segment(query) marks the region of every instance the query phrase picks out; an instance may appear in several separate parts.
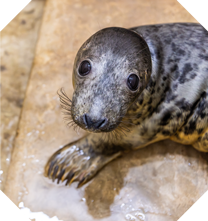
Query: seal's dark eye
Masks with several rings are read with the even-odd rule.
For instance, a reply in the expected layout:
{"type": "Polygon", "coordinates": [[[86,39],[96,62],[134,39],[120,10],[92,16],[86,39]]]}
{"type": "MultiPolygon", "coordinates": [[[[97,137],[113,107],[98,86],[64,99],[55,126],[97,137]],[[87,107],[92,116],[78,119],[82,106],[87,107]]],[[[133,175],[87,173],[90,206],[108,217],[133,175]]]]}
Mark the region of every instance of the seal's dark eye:
{"type": "Polygon", "coordinates": [[[136,74],[132,74],[128,77],[127,82],[127,84],[130,90],[135,91],[138,89],[139,79],[137,75],[136,74]]]}
{"type": "Polygon", "coordinates": [[[79,67],[78,71],[81,76],[85,76],[85,75],[89,74],[89,73],[91,70],[91,65],[89,61],[83,60],[85,61],[82,61],[79,67]]]}

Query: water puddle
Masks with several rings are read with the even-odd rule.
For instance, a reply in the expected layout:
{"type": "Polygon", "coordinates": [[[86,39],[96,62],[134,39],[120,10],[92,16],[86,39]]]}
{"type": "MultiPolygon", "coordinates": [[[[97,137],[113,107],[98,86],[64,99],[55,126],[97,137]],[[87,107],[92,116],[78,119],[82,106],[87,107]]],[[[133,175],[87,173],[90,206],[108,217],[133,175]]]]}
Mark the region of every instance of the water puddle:
{"type": "Polygon", "coordinates": [[[89,183],[78,189],[76,187],[78,183],[73,183],[69,186],[65,186],[63,182],[59,185],[43,176],[45,164],[48,158],[57,148],[58,144],[56,139],[49,140],[46,136],[48,135],[47,128],[43,134],[40,126],[39,129],[35,129],[26,133],[29,145],[24,150],[21,154],[21,159],[18,160],[18,170],[19,176],[17,202],[22,212],[27,214],[33,221],[43,221],[47,220],[60,221],[78,221],[82,220],[89,221],[112,221],[116,220],[123,221],[175,221],[207,190],[207,162],[201,158],[201,153],[195,150],[191,147],[187,147],[168,141],[159,142],[143,149],[126,154],[120,158],[112,162],[101,170],[89,183]],[[196,174],[200,174],[200,179],[196,174]]]}

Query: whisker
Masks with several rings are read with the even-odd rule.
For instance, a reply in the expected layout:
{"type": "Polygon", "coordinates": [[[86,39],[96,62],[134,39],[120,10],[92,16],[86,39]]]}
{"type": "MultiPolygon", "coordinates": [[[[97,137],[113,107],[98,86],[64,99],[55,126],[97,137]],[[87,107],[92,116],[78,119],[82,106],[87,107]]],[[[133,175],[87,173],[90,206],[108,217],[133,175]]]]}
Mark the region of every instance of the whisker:
{"type": "Polygon", "coordinates": [[[69,112],[71,112],[71,109],[68,109],[66,106],[60,105],[62,109],[67,110],[69,112]]]}
{"type": "Polygon", "coordinates": [[[60,102],[64,105],[72,107],[71,106],[71,104],[70,104],[66,101],[64,99],[60,98],[60,102]]]}
{"type": "Polygon", "coordinates": [[[125,132],[130,132],[130,129],[129,128],[122,125],[119,125],[119,128],[123,129],[125,132]]]}
{"type": "Polygon", "coordinates": [[[64,117],[63,118],[63,119],[66,124],[66,121],[71,122],[73,122],[72,118],[70,116],[66,117],[68,116],[64,117]]]}
{"type": "Polygon", "coordinates": [[[64,101],[68,101],[67,102],[71,103],[71,100],[67,97],[62,96],[59,92],[56,93],[60,96],[58,97],[64,101]]]}
{"type": "Polygon", "coordinates": [[[117,139],[118,139],[115,129],[113,132],[114,137],[117,139]]]}
{"type": "Polygon", "coordinates": [[[59,97],[60,103],[61,103],[60,106],[61,107],[63,111],[62,112],[63,115],[65,115],[67,116],[63,118],[65,122],[67,127],[72,127],[75,132],[78,133],[78,131],[80,128],[72,119],[71,113],[72,111],[71,109],[72,105],[72,101],[67,95],[63,87],[57,91],[57,93],[59,97]]]}
{"type": "Polygon", "coordinates": [[[122,137],[122,135],[118,132],[120,131],[115,130],[115,132],[117,139],[121,139],[122,137]]]}
{"type": "Polygon", "coordinates": [[[57,91],[57,94],[60,96],[58,97],[68,100],[71,104],[72,102],[70,98],[69,98],[64,90],[63,86],[62,88],[57,91]]]}
{"type": "MultiPolygon", "coordinates": [[[[121,139],[122,139],[122,132],[120,130],[116,132],[119,134],[120,138],[121,139]]],[[[124,133],[123,135],[126,136],[124,133]]]]}
{"type": "Polygon", "coordinates": [[[72,121],[66,124],[68,125],[66,126],[70,127],[74,125],[74,122],[72,121]]]}
{"type": "Polygon", "coordinates": [[[120,128],[119,127],[118,131],[125,136],[126,136],[125,132],[120,128]]]}
{"type": "Polygon", "coordinates": [[[67,116],[69,115],[71,118],[71,112],[62,111],[61,113],[64,115],[68,115],[67,116]]]}

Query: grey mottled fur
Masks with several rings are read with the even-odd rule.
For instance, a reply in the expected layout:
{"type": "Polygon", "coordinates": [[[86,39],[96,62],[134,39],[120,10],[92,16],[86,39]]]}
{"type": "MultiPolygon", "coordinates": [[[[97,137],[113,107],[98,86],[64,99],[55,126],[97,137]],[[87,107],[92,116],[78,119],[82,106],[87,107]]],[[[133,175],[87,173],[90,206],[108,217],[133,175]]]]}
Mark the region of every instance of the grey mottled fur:
{"type": "Polygon", "coordinates": [[[98,130],[91,130],[89,135],[73,144],[69,144],[54,154],[49,160],[45,168],[46,176],[68,182],[79,181],[79,187],[93,177],[97,171],[110,161],[119,156],[122,150],[132,150],[143,147],[156,141],[169,138],[177,142],[193,145],[198,150],[208,152],[208,33],[200,24],[184,23],[169,24],[153,25],[137,27],[129,29],[117,28],[109,28],[99,31],[84,43],[76,56],[73,73],[74,93],[71,106],[71,115],[74,122],[81,127],[88,130],[82,116],[87,113],[94,121],[104,117],[108,120],[106,128],[98,130]],[[129,90],[126,83],[128,76],[134,72],[140,80],[138,91],[134,92],[129,90]],[[82,78],[78,73],[78,67],[83,60],[87,60],[91,63],[92,69],[90,74],[82,78]]]}

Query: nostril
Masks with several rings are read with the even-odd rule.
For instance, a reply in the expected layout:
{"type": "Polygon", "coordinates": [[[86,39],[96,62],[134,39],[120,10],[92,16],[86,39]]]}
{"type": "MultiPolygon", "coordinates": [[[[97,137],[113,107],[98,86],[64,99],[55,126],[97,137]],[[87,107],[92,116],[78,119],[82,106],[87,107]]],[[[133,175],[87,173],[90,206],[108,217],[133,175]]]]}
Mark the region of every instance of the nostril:
{"type": "Polygon", "coordinates": [[[98,121],[95,126],[97,129],[102,128],[106,125],[107,121],[106,119],[102,119],[98,121]]]}
{"type": "Polygon", "coordinates": [[[83,116],[83,120],[85,124],[86,126],[87,124],[87,118],[85,113],[83,116]]]}
{"type": "Polygon", "coordinates": [[[88,115],[86,114],[84,114],[83,117],[84,124],[88,127],[90,126],[91,121],[88,115]]]}
{"type": "Polygon", "coordinates": [[[107,120],[108,119],[104,118],[97,120],[93,120],[86,114],[84,114],[83,117],[83,121],[87,128],[90,129],[99,129],[104,128],[107,123],[107,120]]]}

